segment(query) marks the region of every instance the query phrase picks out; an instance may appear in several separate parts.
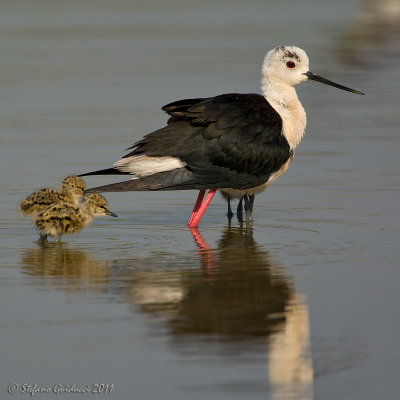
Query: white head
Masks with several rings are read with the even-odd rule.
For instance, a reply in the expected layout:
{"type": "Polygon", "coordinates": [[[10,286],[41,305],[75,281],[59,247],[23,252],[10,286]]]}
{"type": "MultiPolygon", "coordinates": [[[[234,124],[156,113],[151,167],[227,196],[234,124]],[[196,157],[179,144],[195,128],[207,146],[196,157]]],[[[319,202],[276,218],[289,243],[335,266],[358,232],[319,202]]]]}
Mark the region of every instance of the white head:
{"type": "Polygon", "coordinates": [[[309,70],[309,59],[304,50],[294,46],[279,46],[267,53],[265,57],[262,69],[263,75],[263,85],[265,80],[268,80],[271,84],[295,86],[296,85],[307,80],[309,78],[305,75],[309,70]]]}
{"type": "Polygon", "coordinates": [[[294,86],[300,83],[308,80],[312,80],[327,84],[344,90],[359,94],[363,93],[335,83],[309,71],[309,59],[304,50],[294,46],[279,46],[267,53],[262,68],[263,75],[262,82],[262,88],[264,96],[281,116],[283,125],[283,133],[292,149],[296,148],[300,141],[304,133],[306,125],[306,114],[297,96],[294,86]]]}
{"type": "Polygon", "coordinates": [[[356,90],[349,88],[328,80],[320,76],[309,71],[309,59],[304,50],[294,46],[279,46],[268,52],[265,57],[262,69],[263,75],[262,83],[264,94],[267,98],[270,97],[277,99],[286,96],[290,101],[290,97],[297,98],[294,91],[294,86],[307,80],[312,80],[327,84],[334,87],[358,94],[364,94],[356,90]]]}

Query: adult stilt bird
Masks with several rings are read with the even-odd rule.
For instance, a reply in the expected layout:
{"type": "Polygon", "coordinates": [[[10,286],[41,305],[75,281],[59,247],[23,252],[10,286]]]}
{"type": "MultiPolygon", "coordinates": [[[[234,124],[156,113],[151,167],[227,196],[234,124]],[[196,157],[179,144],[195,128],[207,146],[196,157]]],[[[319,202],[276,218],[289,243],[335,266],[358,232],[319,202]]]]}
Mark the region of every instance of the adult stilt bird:
{"type": "Polygon", "coordinates": [[[115,163],[113,168],[87,173],[79,176],[118,174],[134,175],[131,180],[93,188],[87,191],[106,192],[198,189],[200,192],[188,224],[191,228],[196,227],[215,193],[219,189],[228,199],[237,198],[245,200],[246,216],[250,219],[255,194],[262,192],[288,168],[296,148],[303,136],[306,125],[306,114],[297,96],[294,86],[307,80],[318,81],[357,94],[364,94],[356,90],[337,84],[309,71],[309,60],[304,50],[293,46],[279,46],[267,53],[262,68],[262,94],[223,94],[215,97],[180,100],[162,107],[170,116],[167,126],[149,134],[129,148],[131,152],[115,163]]]}

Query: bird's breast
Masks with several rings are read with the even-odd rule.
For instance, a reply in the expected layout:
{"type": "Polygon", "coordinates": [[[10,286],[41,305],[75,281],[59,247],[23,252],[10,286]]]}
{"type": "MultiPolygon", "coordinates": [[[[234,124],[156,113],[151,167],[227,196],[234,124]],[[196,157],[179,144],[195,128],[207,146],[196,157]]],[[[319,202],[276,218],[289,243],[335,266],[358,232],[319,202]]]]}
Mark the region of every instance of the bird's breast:
{"type": "Polygon", "coordinates": [[[306,127],[306,113],[304,109],[299,101],[290,104],[286,107],[280,110],[279,112],[282,118],[282,132],[289,144],[292,150],[296,148],[300,142],[304,134],[306,127]]]}

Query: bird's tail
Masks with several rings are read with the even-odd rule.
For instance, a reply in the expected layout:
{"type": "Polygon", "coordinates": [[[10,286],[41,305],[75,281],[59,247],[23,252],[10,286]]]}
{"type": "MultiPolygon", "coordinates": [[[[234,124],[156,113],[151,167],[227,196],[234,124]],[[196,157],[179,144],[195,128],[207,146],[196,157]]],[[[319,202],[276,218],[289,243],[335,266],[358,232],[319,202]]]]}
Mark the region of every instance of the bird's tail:
{"type": "Polygon", "coordinates": [[[160,187],[163,185],[155,185],[147,182],[142,179],[138,178],[139,179],[133,179],[128,181],[124,181],[116,183],[100,186],[88,189],[83,193],[85,194],[95,192],[101,192],[99,193],[108,192],[116,192],[135,191],[139,191],[162,190],[167,190],[166,188],[160,187]]]}
{"type": "Polygon", "coordinates": [[[144,177],[138,178],[134,178],[130,180],[88,189],[85,192],[85,194],[92,192],[114,192],[137,191],[171,190],[180,190],[203,189],[203,185],[197,185],[193,179],[192,173],[184,168],[179,168],[177,169],[158,173],[144,177]]]}

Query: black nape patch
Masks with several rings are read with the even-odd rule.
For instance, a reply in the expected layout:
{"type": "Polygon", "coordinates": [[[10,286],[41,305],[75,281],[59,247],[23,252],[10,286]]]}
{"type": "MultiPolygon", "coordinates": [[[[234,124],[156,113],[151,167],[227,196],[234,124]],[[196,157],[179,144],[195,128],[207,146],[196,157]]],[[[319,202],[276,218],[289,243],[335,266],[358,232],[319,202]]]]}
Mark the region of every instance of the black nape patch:
{"type": "Polygon", "coordinates": [[[300,62],[301,60],[297,53],[293,52],[289,50],[284,46],[280,46],[275,49],[276,50],[282,52],[284,57],[287,57],[295,59],[300,62]]]}

